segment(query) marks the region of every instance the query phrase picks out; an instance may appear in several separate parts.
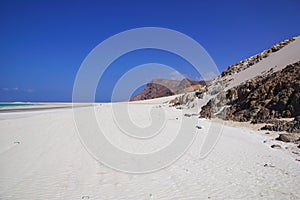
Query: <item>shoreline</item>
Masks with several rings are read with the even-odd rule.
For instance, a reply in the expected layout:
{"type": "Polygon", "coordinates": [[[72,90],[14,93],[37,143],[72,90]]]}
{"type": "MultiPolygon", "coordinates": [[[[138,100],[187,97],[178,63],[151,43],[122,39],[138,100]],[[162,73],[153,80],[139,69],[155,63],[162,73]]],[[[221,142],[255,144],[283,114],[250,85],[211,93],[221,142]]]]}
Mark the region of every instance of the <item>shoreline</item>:
{"type": "Polygon", "coordinates": [[[10,113],[18,112],[37,111],[44,110],[61,109],[83,107],[93,106],[93,104],[91,103],[44,103],[46,104],[41,104],[26,106],[9,106],[1,108],[0,109],[0,113],[10,113]]]}

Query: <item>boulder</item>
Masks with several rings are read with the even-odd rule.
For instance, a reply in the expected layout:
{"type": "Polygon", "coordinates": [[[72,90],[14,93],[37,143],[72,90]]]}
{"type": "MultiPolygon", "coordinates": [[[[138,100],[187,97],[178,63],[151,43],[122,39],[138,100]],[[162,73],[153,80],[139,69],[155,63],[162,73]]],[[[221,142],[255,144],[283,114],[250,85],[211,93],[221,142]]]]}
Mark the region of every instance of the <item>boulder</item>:
{"type": "Polygon", "coordinates": [[[275,139],[285,142],[295,142],[299,140],[300,139],[300,135],[298,134],[279,134],[279,137],[275,139]]]}
{"type": "Polygon", "coordinates": [[[273,144],[272,146],[271,144],[271,148],[280,149],[281,149],[281,146],[277,144],[273,144]]]}

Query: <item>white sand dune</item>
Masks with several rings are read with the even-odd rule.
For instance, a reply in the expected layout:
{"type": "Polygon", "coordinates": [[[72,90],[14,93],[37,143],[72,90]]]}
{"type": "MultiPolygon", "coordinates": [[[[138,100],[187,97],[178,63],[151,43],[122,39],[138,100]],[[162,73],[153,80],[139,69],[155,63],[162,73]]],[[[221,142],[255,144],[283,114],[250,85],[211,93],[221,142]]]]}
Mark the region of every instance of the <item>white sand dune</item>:
{"type": "Polygon", "coordinates": [[[288,65],[300,61],[300,36],[299,36],[295,38],[295,40],[278,51],[270,54],[267,58],[265,58],[259,62],[246,69],[234,74],[225,76],[226,77],[220,77],[215,80],[220,81],[225,79],[230,80],[228,86],[224,89],[226,90],[230,88],[234,87],[240,84],[245,81],[249,80],[266,73],[271,69],[275,72],[281,70],[287,66],[288,65]]]}
{"type": "MultiPolygon", "coordinates": [[[[300,164],[285,151],[273,149],[263,143],[264,137],[254,131],[244,128],[235,128],[225,126],[217,144],[211,153],[204,159],[199,159],[199,150],[212,122],[205,119],[197,122],[205,128],[197,130],[197,138],[187,152],[173,164],[159,171],[147,174],[132,174],[119,172],[105,166],[94,159],[85,149],[78,136],[71,108],[54,112],[33,112],[14,118],[12,112],[9,119],[5,119],[6,113],[1,113],[0,128],[0,199],[118,199],[255,199],[300,199],[300,164]]],[[[141,145],[131,139],[127,139],[122,132],[117,129],[111,114],[111,104],[98,104],[95,109],[96,116],[100,121],[105,119],[105,124],[102,128],[115,134],[108,136],[111,142],[123,149],[144,152],[158,149],[163,145],[167,145],[174,136],[174,132],[166,131],[164,136],[159,140],[152,139],[141,145]]],[[[150,125],[151,120],[147,115],[151,109],[157,107],[157,104],[134,104],[134,108],[130,112],[131,117],[140,126],[150,125]]],[[[180,126],[180,122],[183,116],[180,110],[161,105],[166,114],[166,122],[170,128],[180,126]]],[[[190,117],[191,123],[196,120],[190,117]]],[[[89,108],[74,108],[83,110],[89,108]]],[[[186,127],[187,131],[192,127],[186,127]]]]}
{"type": "Polygon", "coordinates": [[[292,42],[288,45],[276,52],[271,54],[270,56],[247,69],[239,73],[234,75],[232,78],[234,79],[231,86],[236,86],[247,79],[251,79],[262,74],[273,68],[273,72],[281,70],[287,66],[287,65],[292,64],[300,60],[300,36],[298,36],[295,41],[292,42]]]}

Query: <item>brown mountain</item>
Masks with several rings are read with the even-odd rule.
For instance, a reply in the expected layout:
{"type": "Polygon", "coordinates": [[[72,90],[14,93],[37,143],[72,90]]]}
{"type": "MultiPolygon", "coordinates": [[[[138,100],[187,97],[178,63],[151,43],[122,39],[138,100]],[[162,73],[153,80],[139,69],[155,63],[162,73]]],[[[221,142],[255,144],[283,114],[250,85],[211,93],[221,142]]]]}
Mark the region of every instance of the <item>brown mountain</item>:
{"type": "Polygon", "coordinates": [[[149,99],[157,98],[177,94],[188,92],[190,92],[198,90],[202,88],[206,85],[204,81],[193,81],[186,78],[180,81],[178,80],[156,79],[152,80],[151,82],[147,84],[144,90],[139,94],[131,98],[130,101],[144,100],[149,99]]]}

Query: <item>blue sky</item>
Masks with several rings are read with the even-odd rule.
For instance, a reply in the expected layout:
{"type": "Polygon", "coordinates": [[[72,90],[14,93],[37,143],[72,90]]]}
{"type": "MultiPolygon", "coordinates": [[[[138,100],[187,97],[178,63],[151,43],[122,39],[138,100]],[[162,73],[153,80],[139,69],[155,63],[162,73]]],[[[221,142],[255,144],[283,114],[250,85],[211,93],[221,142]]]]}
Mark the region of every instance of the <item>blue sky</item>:
{"type": "MultiPolygon", "coordinates": [[[[207,1],[187,0],[183,1],[133,0],[72,1],[6,0],[0,0],[0,77],[0,101],[71,101],[73,84],[78,70],[81,64],[90,51],[97,45],[109,37],[126,30],[141,27],[162,27],[176,30],[190,36],[202,45],[213,59],[221,71],[238,61],[257,53],[270,46],[285,39],[298,35],[300,31],[299,23],[300,15],[299,10],[300,4],[299,0],[232,1],[207,1]]],[[[114,84],[130,67],[149,62],[158,62],[169,65],[190,78],[199,78],[194,72],[191,66],[183,60],[171,54],[153,50],[136,52],[121,58],[115,62],[100,81],[96,101],[109,101],[114,84]]]]}

